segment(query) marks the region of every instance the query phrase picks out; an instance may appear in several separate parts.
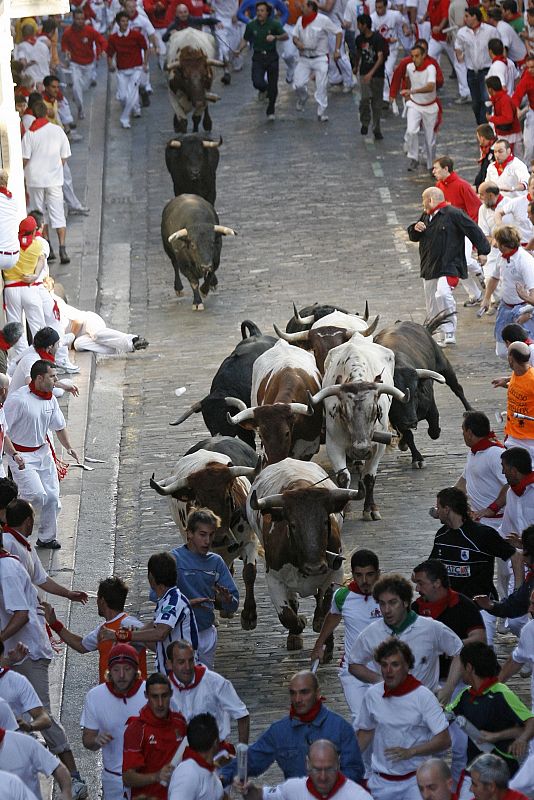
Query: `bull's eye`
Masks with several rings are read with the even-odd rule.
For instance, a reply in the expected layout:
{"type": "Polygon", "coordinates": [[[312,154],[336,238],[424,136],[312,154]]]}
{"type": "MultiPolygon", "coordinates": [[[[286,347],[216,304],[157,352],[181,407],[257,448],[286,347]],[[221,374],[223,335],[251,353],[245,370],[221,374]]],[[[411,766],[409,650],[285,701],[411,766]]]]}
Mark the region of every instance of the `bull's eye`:
{"type": "Polygon", "coordinates": [[[244,526],[245,525],[241,524],[237,526],[237,529],[240,534],[241,533],[244,531],[244,526]]]}

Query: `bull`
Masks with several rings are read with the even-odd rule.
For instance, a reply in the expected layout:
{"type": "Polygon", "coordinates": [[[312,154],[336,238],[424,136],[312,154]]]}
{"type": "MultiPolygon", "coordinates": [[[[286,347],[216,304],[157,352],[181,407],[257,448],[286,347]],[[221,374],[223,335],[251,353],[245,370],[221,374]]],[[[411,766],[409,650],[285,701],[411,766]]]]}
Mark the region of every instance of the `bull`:
{"type": "Polygon", "coordinates": [[[252,377],[251,407],[247,408],[244,403],[233,397],[227,397],[227,403],[236,405],[238,414],[228,416],[229,422],[251,429],[257,429],[263,446],[266,463],[271,464],[290,456],[296,458],[309,459],[319,450],[322,421],[322,411],[309,406],[307,402],[308,394],[313,393],[320,387],[320,375],[312,355],[279,339],[275,345],[260,356],[254,363],[252,377]]]}
{"type": "Polygon", "coordinates": [[[171,514],[185,542],[186,540],[186,524],[188,513],[196,508],[207,507],[221,518],[221,526],[216,530],[212,550],[220,555],[232,572],[235,559],[243,559],[243,579],[245,586],[245,598],[241,616],[241,625],[246,631],[256,627],[257,615],[254,588],[257,567],[258,541],[246,518],[245,504],[250,488],[250,482],[257,473],[257,455],[248,445],[234,438],[224,437],[212,437],[193,446],[176,464],[171,476],[156,483],[153,474],[149,484],[157,493],[168,497],[171,514]]]}
{"type": "Polygon", "coordinates": [[[222,363],[213,379],[209,394],[193,405],[171,425],[179,425],[193,414],[201,412],[206,426],[212,435],[219,434],[232,437],[237,436],[251,447],[255,448],[255,435],[253,429],[236,426],[227,420],[228,407],[225,398],[231,394],[241,401],[245,407],[250,405],[251,399],[252,372],[254,363],[257,358],[276,343],[276,337],[262,335],[261,331],[252,321],[246,320],[241,323],[242,340],[236,346],[233,351],[222,363]]]}
{"type": "MultiPolygon", "coordinates": [[[[294,312],[293,317],[287,322],[286,329],[286,333],[293,333],[309,329],[313,323],[330,314],[337,311],[345,314],[350,313],[339,306],[315,303],[311,306],[307,306],[298,311],[294,302],[293,304],[294,312]]],[[[363,320],[367,321],[369,317],[369,312],[368,303],[366,303],[363,320]]]]}
{"type": "Polygon", "coordinates": [[[322,389],[309,399],[315,407],[324,402],[326,414],[326,450],[340,486],[346,487],[350,486],[351,476],[348,465],[358,465],[360,473],[358,497],[364,496],[363,520],[377,520],[382,517],[374,500],[374,489],[379,463],[385,451],[386,443],[391,438],[388,434],[388,416],[392,396],[402,402],[409,398],[394,386],[394,355],[391,350],[371,342],[355,334],[350,341],[331,350],[326,359],[322,389]]]}
{"type": "MultiPolygon", "coordinates": [[[[341,548],[342,512],[348,502],[358,496],[356,491],[338,489],[319,465],[287,458],[281,462],[266,467],[255,479],[246,506],[247,517],[253,530],[258,536],[265,552],[266,578],[269,594],[281,624],[288,630],[287,650],[298,650],[303,648],[302,632],[306,625],[306,618],[298,613],[298,597],[315,596],[316,606],[313,621],[313,631],[320,631],[331,601],[333,583],[341,583],[343,579],[341,548]]],[[[333,647],[333,637],[329,638],[326,651],[331,654],[333,647]]]]}
{"type": "Polygon", "coordinates": [[[188,28],[187,29],[173,33],[169,43],[167,57],[167,69],[169,73],[169,99],[174,112],[174,127],[176,132],[184,134],[187,130],[187,117],[192,112],[193,131],[197,133],[201,121],[205,131],[212,131],[212,122],[208,108],[208,102],[219,100],[218,96],[211,93],[213,78],[212,66],[223,66],[221,62],[215,60],[215,45],[211,36],[201,31],[188,28]]]}
{"type": "Polygon", "coordinates": [[[187,134],[180,136],[176,136],[167,143],[165,151],[165,162],[172,179],[175,196],[186,193],[201,196],[214,206],[216,196],[216,172],[219,160],[219,148],[222,143],[222,136],[217,142],[200,134],[187,134]]]}
{"type": "Polygon", "coordinates": [[[433,339],[432,334],[443,321],[443,311],[425,325],[409,322],[398,322],[379,332],[374,340],[395,353],[394,385],[404,393],[409,392],[411,400],[407,403],[400,403],[394,398],[392,402],[389,417],[391,425],[401,436],[398,447],[402,450],[409,449],[412,457],[412,469],[423,468],[424,458],[415,445],[413,430],[417,428],[418,422],[426,420],[428,424],[428,436],[435,441],[440,436],[439,413],[434,396],[433,381],[448,385],[467,411],[472,409],[456,376],[453,368],[443,351],[433,339]]]}
{"type": "Polygon", "coordinates": [[[215,289],[218,284],[216,273],[219,266],[223,235],[236,236],[236,232],[230,228],[219,224],[219,218],[212,205],[201,197],[191,194],[183,194],[167,202],[162,213],[161,231],[164,248],[172,263],[175,274],[174,286],[177,296],[183,296],[183,287],[180,277],[180,271],[189,280],[193,293],[193,311],[204,311],[201,295],[207,296],[210,288],[215,289]],[[202,278],[203,284],[199,285],[202,278]]]}

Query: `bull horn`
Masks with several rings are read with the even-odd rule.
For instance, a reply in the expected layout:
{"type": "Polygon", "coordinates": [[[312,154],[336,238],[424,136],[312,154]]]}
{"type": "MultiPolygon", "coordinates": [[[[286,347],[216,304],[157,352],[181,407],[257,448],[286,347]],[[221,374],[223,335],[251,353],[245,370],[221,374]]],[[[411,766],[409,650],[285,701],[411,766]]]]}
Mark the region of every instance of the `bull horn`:
{"type": "Polygon", "coordinates": [[[163,495],[169,495],[179,490],[187,488],[187,479],[185,478],[177,479],[172,483],[166,486],[162,486],[160,483],[156,482],[154,478],[154,474],[152,474],[150,481],[151,488],[155,490],[158,494],[163,495]]]}
{"type": "Polygon", "coordinates": [[[289,343],[308,341],[309,334],[309,330],[292,333],[288,333],[284,332],[275,324],[272,325],[276,333],[279,338],[284,340],[289,343]]]}
{"type": "Polygon", "coordinates": [[[165,69],[168,71],[170,71],[174,69],[179,66],[179,61],[176,61],[176,60],[166,65],[165,69]]]}
{"type": "Polygon", "coordinates": [[[369,307],[368,300],[366,300],[364,313],[363,316],[364,321],[368,321],[369,317],[369,307]]]}
{"type": "Polygon", "coordinates": [[[207,59],[207,62],[208,66],[225,67],[224,62],[214,59],[207,59]]]}
{"type": "Polygon", "coordinates": [[[178,149],[181,148],[182,145],[181,141],[177,140],[173,140],[169,142],[169,146],[172,148],[178,149]]]}
{"type": "Polygon", "coordinates": [[[234,466],[228,467],[230,473],[233,478],[242,477],[250,477],[256,474],[256,467],[234,466]]]}
{"type": "Polygon", "coordinates": [[[204,148],[218,148],[223,142],[222,136],[221,135],[218,142],[216,142],[212,140],[204,140],[203,139],[202,144],[204,148]]]}
{"type": "Polygon", "coordinates": [[[180,416],[175,422],[169,423],[171,426],[175,426],[179,425],[183,422],[189,417],[193,414],[198,413],[202,410],[201,402],[197,402],[191,406],[189,410],[180,416]]]}
{"type": "Polygon", "coordinates": [[[439,373],[432,370],[424,369],[416,369],[415,371],[420,379],[424,379],[428,378],[443,384],[446,383],[445,377],[439,373]]]}
{"type": "Polygon", "coordinates": [[[396,387],[391,385],[383,384],[377,384],[378,395],[387,394],[391,396],[395,399],[405,404],[409,402],[410,396],[410,392],[408,387],[404,393],[396,387]]]}
{"type": "Polygon", "coordinates": [[[337,384],[322,389],[318,392],[312,396],[309,392],[309,401],[313,406],[317,405],[329,397],[338,396],[341,390],[341,385],[337,384]]]}
{"type": "Polygon", "coordinates": [[[269,510],[273,508],[280,508],[284,506],[284,496],[280,494],[271,495],[258,499],[256,489],[251,494],[249,502],[250,506],[253,510],[269,510]]]}
{"type": "Polygon", "coordinates": [[[288,404],[291,411],[295,414],[301,414],[309,416],[313,415],[314,411],[313,404],[309,403],[308,405],[301,403],[293,402],[288,404]]]}
{"type": "Polygon", "coordinates": [[[214,229],[215,233],[218,233],[222,235],[237,236],[237,232],[234,230],[228,227],[220,225],[214,225],[214,229]]]}
{"type": "Polygon", "coordinates": [[[311,325],[315,321],[315,317],[313,314],[305,317],[301,317],[298,311],[294,302],[293,303],[294,313],[294,317],[299,324],[311,325]]]}
{"type": "Polygon", "coordinates": [[[233,397],[226,397],[225,400],[226,405],[228,405],[237,408],[239,412],[247,410],[248,407],[246,405],[241,399],[233,397]]]}
{"type": "Polygon", "coordinates": [[[378,323],[380,319],[380,315],[376,315],[374,322],[364,330],[359,332],[362,336],[367,337],[373,334],[377,327],[378,323]]]}
{"type": "Polygon", "coordinates": [[[187,228],[183,228],[171,234],[168,238],[168,243],[171,244],[176,240],[185,238],[189,235],[188,234],[187,228]]]}
{"type": "Polygon", "coordinates": [[[233,416],[229,413],[227,413],[227,419],[230,424],[237,425],[243,422],[254,418],[255,407],[251,408],[247,408],[241,411],[237,414],[233,416]]]}
{"type": "Polygon", "coordinates": [[[220,101],[221,97],[215,94],[210,92],[206,92],[205,95],[206,100],[210,102],[215,102],[220,101]]]}
{"type": "Polygon", "coordinates": [[[335,501],[344,499],[347,503],[352,500],[357,500],[362,499],[358,490],[350,489],[343,489],[339,488],[330,490],[329,495],[330,498],[335,501]]]}

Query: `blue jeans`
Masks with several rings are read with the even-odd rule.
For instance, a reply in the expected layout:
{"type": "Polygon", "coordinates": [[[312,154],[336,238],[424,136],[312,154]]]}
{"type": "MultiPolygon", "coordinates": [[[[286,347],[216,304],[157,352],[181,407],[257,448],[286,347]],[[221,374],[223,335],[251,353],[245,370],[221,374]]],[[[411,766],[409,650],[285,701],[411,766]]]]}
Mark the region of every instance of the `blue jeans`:
{"type": "Polygon", "coordinates": [[[483,124],[487,122],[486,117],[487,108],[485,103],[488,99],[488,96],[485,81],[489,68],[477,71],[467,69],[467,80],[471,94],[471,100],[472,108],[478,124],[483,124]]]}

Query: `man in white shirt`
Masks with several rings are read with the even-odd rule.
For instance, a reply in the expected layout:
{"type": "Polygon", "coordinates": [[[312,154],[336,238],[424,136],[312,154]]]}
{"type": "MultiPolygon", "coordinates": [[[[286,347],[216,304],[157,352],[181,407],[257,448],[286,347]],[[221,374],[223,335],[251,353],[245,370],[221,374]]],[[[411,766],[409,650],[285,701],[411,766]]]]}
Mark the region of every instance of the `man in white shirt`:
{"type": "Polygon", "coordinates": [[[450,746],[449,725],[442,709],[434,694],[413,676],[414,656],[409,646],[403,641],[395,639],[380,643],[374,653],[374,660],[380,664],[382,680],[372,686],[365,696],[359,720],[358,741],[362,752],[372,745],[372,774],[368,781],[368,787],[375,800],[420,800],[416,777],[416,772],[427,756],[444,751],[450,746]]]}
{"type": "Polygon", "coordinates": [[[506,57],[503,42],[499,39],[491,39],[488,46],[491,59],[491,65],[486,77],[497,76],[501,82],[502,87],[506,89],[507,93],[512,96],[519,73],[514,63],[511,59],[506,57]]]}
{"type": "Polygon", "coordinates": [[[20,727],[10,706],[6,700],[0,696],[0,729],[15,731],[20,727]]]}
{"type": "Polygon", "coordinates": [[[299,56],[294,76],[294,87],[297,97],[297,111],[303,111],[308,97],[308,83],[311,77],[315,77],[316,88],[314,96],[317,103],[317,113],[319,121],[327,121],[328,94],[327,96],[328,71],[329,34],[336,37],[335,48],[333,57],[336,62],[341,56],[342,32],[340,25],[323,14],[318,14],[318,6],[315,0],[302,0],[301,4],[303,15],[298,19],[294,29],[293,41],[299,52],[299,56]]]}
{"type": "Polygon", "coordinates": [[[0,169],[0,269],[7,269],[15,266],[18,261],[19,257],[20,248],[18,236],[18,229],[21,217],[12,194],[8,189],[8,184],[9,176],[8,171],[4,169],[0,169]]]}
{"type": "Polygon", "coordinates": [[[406,71],[409,87],[400,91],[406,101],[407,125],[405,138],[409,165],[412,169],[418,165],[419,145],[419,131],[422,127],[425,142],[427,159],[427,169],[431,171],[435,156],[435,128],[439,110],[436,100],[436,69],[434,65],[430,64],[423,66],[426,54],[422,46],[416,44],[411,51],[412,63],[407,65],[406,71]]]}
{"type": "Polygon", "coordinates": [[[383,100],[389,104],[389,89],[398,56],[399,44],[399,40],[402,35],[402,27],[404,22],[402,14],[397,10],[388,7],[388,0],[377,0],[375,6],[375,12],[371,14],[372,26],[374,31],[378,32],[388,42],[389,48],[389,54],[385,62],[385,69],[386,79],[384,82],[384,87],[383,100]]]}
{"type": "Polygon", "coordinates": [[[528,190],[527,194],[524,193],[517,197],[512,197],[504,196],[495,213],[494,228],[503,224],[515,226],[519,230],[521,237],[521,246],[532,250],[532,240],[534,237],[534,227],[529,217],[529,205],[532,201],[534,189],[534,176],[530,176],[528,184],[528,190]]]}
{"type": "Polygon", "coordinates": [[[456,37],[455,46],[456,56],[461,63],[465,62],[467,69],[467,80],[471,94],[471,103],[478,125],[486,123],[486,101],[488,97],[485,81],[491,62],[488,47],[489,41],[493,38],[500,38],[496,30],[482,21],[482,13],[479,7],[471,7],[466,9],[465,16],[465,26],[460,29],[456,37]]]}
{"type": "MultiPolygon", "coordinates": [[[[10,707],[17,721],[16,728],[23,732],[29,733],[50,727],[51,723],[50,717],[42,705],[39,697],[26,677],[7,667],[0,667],[0,696],[10,707]],[[28,713],[32,718],[31,723],[23,718],[28,713]]],[[[5,649],[3,642],[0,640],[0,659],[3,655],[5,649]]]]}
{"type": "Polygon", "coordinates": [[[14,775],[3,770],[0,770],[0,785],[2,786],[3,796],[4,800],[37,800],[35,794],[25,786],[18,776],[14,775]]]}
{"type": "Polygon", "coordinates": [[[219,734],[215,718],[210,713],[203,713],[194,717],[189,723],[187,729],[187,742],[181,763],[175,768],[170,781],[168,795],[169,800],[184,800],[188,798],[196,800],[223,800],[224,792],[222,784],[215,771],[214,759],[220,749],[219,734]]]}
{"type": "MultiPolygon", "coordinates": [[[[20,388],[29,384],[31,379],[30,374],[32,365],[41,358],[54,364],[56,360],[56,354],[60,345],[60,334],[53,328],[46,326],[35,333],[32,344],[21,356],[13,373],[9,387],[9,393],[13,393],[20,388]]],[[[77,387],[68,380],[64,381],[57,381],[53,391],[54,396],[61,397],[66,390],[74,396],[80,395],[77,387]]]]}
{"type": "Polygon", "coordinates": [[[195,664],[195,652],[189,642],[178,640],[171,643],[167,649],[168,666],[171,670],[168,675],[173,691],[172,709],[181,712],[187,721],[199,714],[208,712],[214,717],[217,723],[220,739],[224,741],[229,738],[231,731],[231,720],[237,720],[238,740],[242,743],[248,743],[249,735],[249,713],[230,681],[201,664],[195,664]]]}
{"type": "Polygon", "coordinates": [[[47,37],[34,35],[34,29],[32,25],[23,25],[21,33],[24,40],[15,46],[14,55],[15,59],[22,61],[24,65],[24,74],[31,78],[36,85],[41,84],[46,76],[50,73],[51,44],[47,37]]]}
{"type": "Polygon", "coordinates": [[[57,516],[59,509],[59,481],[54,457],[47,437],[49,431],[54,431],[60,443],[78,463],[79,457],[71,445],[67,432],[65,419],[52,392],[56,379],[55,367],[49,361],[39,360],[32,365],[30,375],[32,380],[30,384],[9,395],[4,405],[7,423],[15,450],[24,453],[25,467],[22,471],[12,457],[8,459],[19,493],[27,499],[39,513],[40,518],[36,546],[58,550],[61,546],[57,539],[57,516]]]}
{"type": "Polygon", "coordinates": [[[505,139],[497,139],[493,146],[493,150],[495,161],[488,166],[486,180],[497,185],[503,195],[507,198],[518,197],[526,193],[530,177],[530,173],[526,164],[512,154],[510,143],[505,139]]]}
{"type": "Polygon", "coordinates": [[[123,741],[126,722],[131,717],[137,717],[146,703],[145,682],[141,679],[139,671],[139,660],[137,652],[130,644],[116,644],[111,649],[108,663],[109,671],[105,682],[91,689],[86,695],[81,719],[82,735],[82,742],[85,748],[94,752],[102,751],[103,768],[101,778],[105,800],[123,800],[124,790],[122,775],[123,741]]]}
{"type": "MultiPolygon", "coordinates": [[[[124,5],[124,9],[129,17],[129,28],[140,31],[156,53],[163,48],[163,43],[161,43],[161,49],[156,34],[155,29],[143,8],[141,4],[137,4],[136,0],[125,0],[124,5]]],[[[149,69],[147,64],[147,70],[141,72],[140,83],[140,93],[143,106],[150,106],[150,95],[153,91],[151,86],[149,69]]],[[[118,26],[116,22],[112,29],[112,32],[118,32],[118,26]]]]}
{"type": "MultiPolygon", "coordinates": [[[[72,786],[70,777],[66,768],[55,756],[34,738],[21,733],[0,729],[0,770],[4,770],[20,778],[23,783],[35,796],[38,800],[42,800],[39,782],[39,774],[54,777],[60,789],[59,800],[73,800],[72,786]]],[[[83,796],[87,797],[87,793],[83,796]]]]}
{"type": "Polygon", "coordinates": [[[328,78],[330,85],[338,85],[343,84],[343,93],[350,93],[354,85],[354,81],[351,64],[345,49],[343,25],[344,5],[343,0],[322,0],[318,5],[319,11],[331,19],[334,24],[340,26],[342,30],[342,36],[341,47],[338,47],[336,34],[330,33],[328,37],[329,45],[329,69],[328,78]],[[333,54],[337,49],[339,53],[339,58],[335,59],[333,54]]]}
{"type": "MultiPolygon", "coordinates": [[[[489,280],[496,269],[497,263],[500,257],[500,252],[493,242],[493,230],[501,224],[503,218],[505,224],[511,224],[512,218],[510,214],[503,215],[499,214],[502,204],[506,202],[497,185],[489,181],[483,181],[478,188],[478,193],[481,203],[478,214],[478,224],[490,243],[491,249],[483,264],[485,282],[489,280]]],[[[499,283],[494,290],[491,297],[493,315],[500,299],[499,283]]]]}
{"type": "MultiPolygon", "coordinates": [[[[494,27],[497,35],[502,41],[503,45],[506,49],[507,56],[516,64],[523,62],[527,55],[527,49],[525,44],[511,25],[502,19],[502,9],[498,6],[493,8],[489,8],[487,13],[488,19],[488,24],[494,27]]],[[[513,90],[509,94],[513,94],[513,90]]]]}

